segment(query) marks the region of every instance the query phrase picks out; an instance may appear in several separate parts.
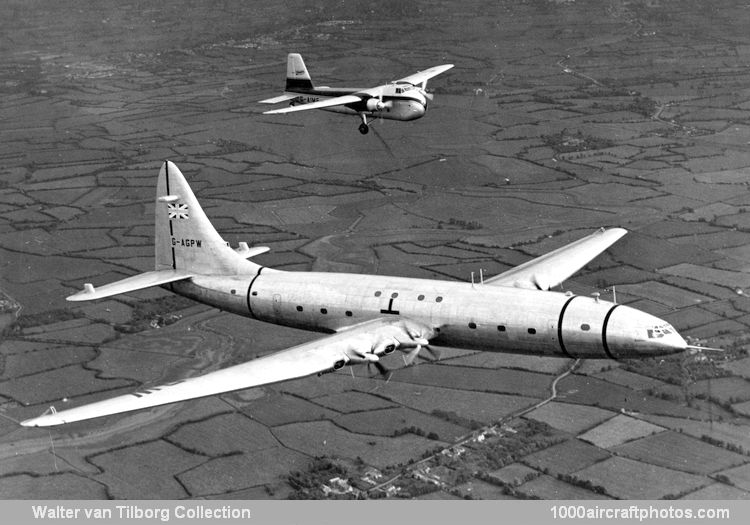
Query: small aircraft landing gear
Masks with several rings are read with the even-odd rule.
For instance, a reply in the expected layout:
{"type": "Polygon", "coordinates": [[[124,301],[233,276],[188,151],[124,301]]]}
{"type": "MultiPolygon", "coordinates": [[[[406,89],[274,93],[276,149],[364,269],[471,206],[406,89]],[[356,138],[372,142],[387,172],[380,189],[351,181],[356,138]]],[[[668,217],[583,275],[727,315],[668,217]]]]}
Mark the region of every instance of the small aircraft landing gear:
{"type": "Polygon", "coordinates": [[[367,115],[363,113],[360,113],[360,115],[362,122],[358,128],[360,133],[364,135],[368,133],[369,131],[369,126],[367,120],[367,115]]]}

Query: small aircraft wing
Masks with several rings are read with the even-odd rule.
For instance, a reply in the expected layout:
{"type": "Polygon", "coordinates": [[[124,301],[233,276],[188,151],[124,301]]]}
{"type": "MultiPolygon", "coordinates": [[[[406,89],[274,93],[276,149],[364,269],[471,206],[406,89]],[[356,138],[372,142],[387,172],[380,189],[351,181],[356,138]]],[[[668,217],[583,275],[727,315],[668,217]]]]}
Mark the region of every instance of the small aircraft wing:
{"type": "Polygon", "coordinates": [[[501,274],[485,280],[484,284],[503,286],[511,286],[523,288],[547,290],[559,284],[579,270],[598,255],[628,232],[620,227],[607,230],[601,229],[590,235],[518,266],[501,274]]]}
{"type": "Polygon", "coordinates": [[[430,328],[411,321],[394,318],[379,318],[344,329],[335,334],[241,364],[205,374],[150,388],[74,408],[58,411],[51,408],[41,416],[22,421],[21,425],[29,427],[51,426],[141,409],[207,396],[274,383],[338,369],[349,363],[378,362],[378,356],[400,345],[411,347],[426,343],[425,334],[429,337],[433,334],[430,328]]]}
{"type": "Polygon", "coordinates": [[[450,69],[455,66],[452,64],[443,64],[445,65],[436,66],[416,73],[395,81],[395,83],[406,83],[414,85],[420,84],[450,69]]]}
{"type": "Polygon", "coordinates": [[[83,290],[66,298],[69,301],[83,301],[99,299],[119,294],[126,293],[150,287],[186,279],[190,278],[194,275],[184,271],[169,269],[146,272],[95,288],[92,284],[86,283],[83,290]]]}
{"type": "Polygon", "coordinates": [[[313,109],[318,109],[354,103],[362,101],[362,97],[357,95],[343,95],[345,96],[336,97],[306,104],[291,106],[280,109],[266,111],[262,114],[280,114],[306,110],[313,109]]]}

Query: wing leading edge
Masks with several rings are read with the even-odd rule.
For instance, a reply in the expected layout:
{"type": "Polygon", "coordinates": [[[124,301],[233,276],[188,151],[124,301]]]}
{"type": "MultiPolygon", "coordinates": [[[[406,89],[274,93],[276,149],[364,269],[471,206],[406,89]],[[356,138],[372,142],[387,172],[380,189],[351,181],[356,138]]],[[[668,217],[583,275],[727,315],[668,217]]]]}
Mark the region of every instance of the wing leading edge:
{"type": "Polygon", "coordinates": [[[435,66],[400,79],[395,81],[395,83],[407,83],[415,85],[420,84],[454,67],[454,64],[445,64],[443,65],[435,66]]]}
{"type": "Polygon", "coordinates": [[[601,229],[594,233],[532,260],[524,263],[512,269],[484,281],[484,283],[492,285],[547,290],[561,283],[580,269],[627,233],[624,228],[614,228],[606,230],[601,229]]]}
{"type": "Polygon", "coordinates": [[[168,404],[176,402],[259,386],[335,370],[349,363],[377,362],[378,356],[393,350],[399,345],[414,346],[414,341],[431,335],[431,329],[414,322],[389,318],[372,320],[346,329],[335,334],[244,363],[195,377],[148,388],[132,393],[65,410],[57,411],[51,408],[43,415],[20,422],[22,426],[33,427],[52,426],[168,404]]]}

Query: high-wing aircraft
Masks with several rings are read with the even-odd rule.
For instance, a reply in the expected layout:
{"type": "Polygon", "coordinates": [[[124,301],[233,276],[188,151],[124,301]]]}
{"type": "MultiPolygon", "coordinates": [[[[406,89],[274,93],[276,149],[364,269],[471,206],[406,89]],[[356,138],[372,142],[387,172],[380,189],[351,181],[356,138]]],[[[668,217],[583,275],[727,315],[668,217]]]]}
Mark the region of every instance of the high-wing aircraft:
{"type": "Polygon", "coordinates": [[[550,291],[625,234],[624,228],[603,229],[496,276],[476,283],[340,273],[283,271],[261,266],[249,259],[268,250],[241,242],[237,248],[230,247],[215,230],[179,169],[172,162],[165,162],[159,173],[155,206],[155,270],[98,287],[86,282],[83,290],[67,298],[71,301],[88,301],[156,286],[236,314],[271,323],[326,333],[318,339],[228,368],[61,411],[51,408],[43,415],[21,422],[25,426],[51,426],[339,370],[347,365],[367,363],[387,373],[379,357],[401,350],[406,364],[412,363],[422,349],[433,350],[427,345],[443,345],[478,350],[547,356],[619,359],[654,356],[683,351],[690,347],[669,323],[644,312],[593,297],[550,291]]]}
{"type": "Polygon", "coordinates": [[[263,114],[280,114],[313,109],[321,109],[346,114],[359,115],[362,122],[359,127],[359,132],[366,135],[369,131],[369,124],[376,118],[406,121],[418,119],[424,115],[433,96],[426,92],[427,80],[453,67],[452,63],[433,67],[387,84],[365,89],[351,88],[315,87],[300,54],[289,53],[287,63],[287,74],[284,95],[260,101],[265,104],[273,104],[289,101],[291,106],[281,109],[267,111],[263,114]]]}

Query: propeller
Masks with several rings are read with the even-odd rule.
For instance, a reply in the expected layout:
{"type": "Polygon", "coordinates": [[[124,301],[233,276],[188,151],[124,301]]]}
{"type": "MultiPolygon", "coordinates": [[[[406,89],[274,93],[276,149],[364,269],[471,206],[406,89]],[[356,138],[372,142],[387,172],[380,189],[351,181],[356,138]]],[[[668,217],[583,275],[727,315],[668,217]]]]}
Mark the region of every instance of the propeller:
{"type": "Polygon", "coordinates": [[[421,333],[409,330],[408,334],[411,340],[406,342],[401,343],[400,348],[403,352],[406,349],[411,348],[403,358],[405,365],[409,366],[413,364],[421,351],[423,349],[427,350],[434,360],[439,360],[441,356],[438,351],[430,347],[428,339],[424,338],[421,333]]]}

